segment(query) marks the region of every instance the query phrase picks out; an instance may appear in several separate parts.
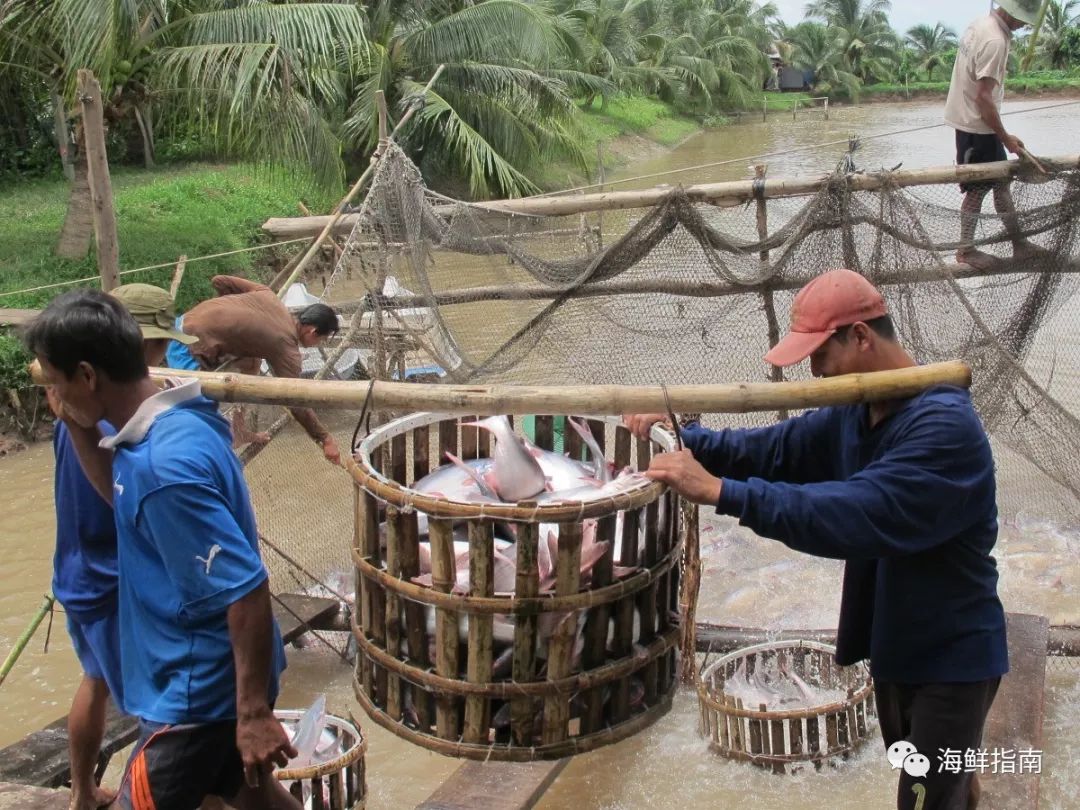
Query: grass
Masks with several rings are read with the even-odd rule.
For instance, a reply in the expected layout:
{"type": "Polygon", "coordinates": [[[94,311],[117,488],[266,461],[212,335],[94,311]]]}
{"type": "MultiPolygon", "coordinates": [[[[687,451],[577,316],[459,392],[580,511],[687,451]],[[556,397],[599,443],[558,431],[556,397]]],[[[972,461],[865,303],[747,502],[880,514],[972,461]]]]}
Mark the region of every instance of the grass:
{"type": "MultiPolygon", "coordinates": [[[[790,112],[793,106],[797,101],[802,102],[806,101],[812,97],[812,93],[802,92],[788,92],[768,91],[763,94],[766,106],[769,112],[790,112]]],[[[761,105],[757,104],[747,109],[753,112],[761,110],[761,105]]]]}
{"type": "MultiPolygon", "coordinates": [[[[1005,83],[1006,91],[1021,92],[1052,90],[1080,89],[1080,76],[1069,75],[1063,71],[1043,71],[1007,77],[1005,83]]],[[[878,95],[886,95],[912,93],[928,94],[933,93],[947,94],[950,84],[948,79],[933,81],[910,82],[906,85],[893,83],[869,85],[863,87],[860,91],[860,96],[867,97],[878,95]]]]}
{"type": "MultiPolygon", "coordinates": [[[[337,201],[325,193],[314,193],[299,179],[239,165],[196,164],[152,170],[119,170],[112,176],[117,215],[121,270],[176,261],[181,254],[195,257],[244,248],[263,241],[260,225],[267,217],[295,215],[301,199],[314,211],[326,211],[337,201]]],[[[72,261],[58,258],[52,252],[64,217],[69,187],[63,180],[40,180],[6,188],[0,196],[0,308],[38,308],[71,286],[9,296],[1,293],[97,275],[93,249],[85,259],[72,261]]],[[[177,296],[180,311],[214,294],[208,280],[217,273],[242,274],[253,272],[280,248],[189,264],[177,296]]],[[[27,382],[20,366],[26,359],[14,336],[0,336],[0,388],[20,388],[27,382]]],[[[122,276],[122,284],[138,281],[168,288],[174,271],[170,268],[122,276]]]]}
{"type": "Polygon", "coordinates": [[[671,106],[659,100],[638,96],[618,96],[610,99],[605,109],[601,112],[599,103],[595,102],[591,108],[581,108],[580,122],[585,135],[585,142],[594,143],[627,134],[638,135],[666,146],[674,145],[700,129],[700,124],[692,118],[676,113],[671,106]]]}

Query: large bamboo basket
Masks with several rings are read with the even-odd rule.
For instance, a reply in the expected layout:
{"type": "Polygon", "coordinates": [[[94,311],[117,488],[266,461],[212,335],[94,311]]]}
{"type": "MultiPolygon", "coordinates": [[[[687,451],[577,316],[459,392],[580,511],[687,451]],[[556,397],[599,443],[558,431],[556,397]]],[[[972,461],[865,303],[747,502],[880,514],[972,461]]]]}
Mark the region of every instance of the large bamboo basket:
{"type": "Polygon", "coordinates": [[[794,770],[804,763],[820,764],[835,757],[847,757],[874,731],[868,720],[874,712],[872,682],[865,664],[842,668],[834,662],[835,647],[805,639],[763,643],[735,651],[719,659],[704,670],[698,684],[702,735],[709,739],[710,748],[724,756],[768,768],[778,773],[794,770]],[[812,707],[787,710],[768,710],[765,705],[745,706],[742,700],[726,693],[725,686],[741,665],[749,675],[758,667],[774,666],[780,655],[786,656],[794,672],[813,687],[843,690],[843,699],[812,707]]]}
{"type": "MultiPolygon", "coordinates": [[[[473,427],[461,427],[451,415],[422,413],[392,421],[365,438],[350,469],[357,482],[355,557],[359,610],[353,628],[359,647],[354,687],[358,701],[371,718],[398,736],[448,756],[513,761],[562,758],[624,739],[651,724],[669,709],[676,684],[676,651],[680,631],[678,617],[679,508],[676,495],[658,483],[646,481],[607,500],[568,504],[476,504],[422,496],[406,487],[442,464],[447,450],[467,459],[490,455],[489,436],[473,427]],[[584,520],[598,520],[597,540],[613,541],[620,511],[624,536],[635,539],[644,525],[644,545],[626,541],[621,559],[613,560],[614,543],[593,570],[589,589],[581,589],[579,564],[584,520]],[[517,524],[517,569],[514,595],[493,594],[493,528],[495,519],[517,524]],[[559,524],[555,592],[540,593],[537,559],[540,524],[559,524]],[[513,622],[512,671],[508,678],[493,679],[493,620],[500,614],[513,622]],[[467,522],[470,550],[469,595],[454,594],[453,524],[467,522]],[[434,588],[411,582],[418,571],[418,515],[428,515],[434,588]],[[541,637],[542,614],[563,614],[548,640],[541,637]],[[430,661],[427,611],[435,609],[434,661],[430,661]],[[380,503],[385,504],[385,556],[380,544],[380,503]],[[509,701],[509,726],[496,726],[495,719],[509,701]],[[579,628],[584,628],[579,664],[575,664],[575,643],[579,628]],[[459,621],[468,618],[467,643],[459,640],[459,621]],[[634,569],[616,580],[613,564],[634,569]]],[[[658,428],[649,442],[635,440],[616,418],[588,420],[595,438],[615,465],[646,469],[653,452],[670,448],[674,437],[658,428]]],[[[536,445],[551,450],[553,416],[536,416],[536,445]]],[[[581,439],[574,432],[566,437],[566,451],[581,459],[581,439]]]]}
{"type": "MultiPolygon", "coordinates": [[[[365,755],[368,743],[355,724],[329,714],[325,718],[325,728],[333,732],[339,741],[342,753],[333,759],[314,765],[302,767],[277,769],[274,773],[275,777],[287,787],[293,796],[302,801],[304,786],[309,788],[310,804],[304,805],[315,810],[361,810],[365,807],[366,791],[365,755]]],[[[279,709],[274,711],[279,720],[300,722],[305,712],[279,709]]]]}

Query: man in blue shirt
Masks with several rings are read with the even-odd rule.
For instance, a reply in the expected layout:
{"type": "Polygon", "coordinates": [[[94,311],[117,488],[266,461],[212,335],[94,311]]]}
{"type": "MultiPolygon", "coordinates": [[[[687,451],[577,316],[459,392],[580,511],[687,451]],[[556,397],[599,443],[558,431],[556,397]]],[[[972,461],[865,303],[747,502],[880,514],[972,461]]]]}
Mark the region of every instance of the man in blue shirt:
{"type": "MultiPolygon", "coordinates": [[[[96,785],[94,777],[104,730],[107,703],[110,693],[118,707],[123,707],[118,611],[117,540],[112,508],[95,490],[83,472],[65,424],[58,419],[54,432],[55,473],[54,498],[57,521],[56,546],[54,558],[53,593],[64,609],[72,645],[84,673],[68,714],[68,732],[71,769],[71,810],[92,810],[111,803],[116,795],[96,785]]],[[[144,356],[148,365],[161,365],[169,340],[194,341],[171,327],[174,317],[173,300],[167,291],[147,284],[128,284],[117,288],[110,293],[136,318],[142,335],[144,356]]],[[[55,414],[61,408],[50,388],[47,393],[55,414]]],[[[115,432],[107,422],[101,422],[98,427],[106,436],[115,432]]]]}
{"type": "MultiPolygon", "coordinates": [[[[905,740],[931,762],[930,773],[920,779],[901,772],[896,806],[926,810],[964,808],[977,801],[978,788],[968,773],[939,772],[941,750],[978,750],[986,717],[1002,676],[1008,670],[1004,612],[997,594],[997,571],[991,552],[997,538],[997,512],[993,462],[989,442],[965,389],[939,385],[909,399],[820,409],[762,429],[712,431],[691,423],[681,433],[686,450],[655,456],[648,473],[695,503],[712,506],[756,532],[802,552],[846,561],[837,638],[837,661],[844,666],[869,658],[885,746],[905,740]]],[[[793,300],[791,333],[765,356],[773,365],[789,366],[809,357],[813,374],[820,377],[904,368],[917,365],[897,342],[882,296],[862,275],[837,269],[812,280],[793,300]]],[[[627,425],[641,438],[662,414],[626,416],[627,425]]]]}
{"type": "Polygon", "coordinates": [[[296,753],[272,711],[285,656],[270,606],[267,576],[259,554],[254,517],[240,466],[232,450],[229,426],[194,381],[160,392],[148,375],[138,323],[113,297],[94,291],[77,291],[56,297],[27,330],[26,338],[58,400],[73,443],[89,480],[115,510],[119,552],[119,603],[124,709],[140,719],[141,733],[122,783],[119,806],[132,810],[187,810],[198,807],[206,796],[220,796],[236,807],[299,810],[300,805],[271,777],[273,765],[283,765],[296,753]],[[116,435],[102,439],[97,426],[102,419],[117,427],[116,435]]]}

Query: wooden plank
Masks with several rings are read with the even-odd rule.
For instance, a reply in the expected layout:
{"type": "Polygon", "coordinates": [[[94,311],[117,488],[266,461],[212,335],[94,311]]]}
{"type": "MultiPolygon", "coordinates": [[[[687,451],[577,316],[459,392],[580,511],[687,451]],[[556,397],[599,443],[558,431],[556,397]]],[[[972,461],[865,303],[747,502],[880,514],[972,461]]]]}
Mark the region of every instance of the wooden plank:
{"type": "Polygon", "coordinates": [[[67,810],[70,800],[70,792],[66,789],[61,790],[32,787],[24,785],[0,782],[0,810],[57,810],[67,810]]]}
{"type": "Polygon", "coordinates": [[[26,309],[22,309],[0,308],[0,326],[10,326],[21,327],[27,325],[39,314],[40,310],[26,309]]]}
{"type": "Polygon", "coordinates": [[[571,760],[565,758],[554,762],[498,763],[467,762],[462,764],[429,798],[417,806],[417,810],[527,810],[533,807],[571,760]]]}
{"type": "MultiPolygon", "coordinates": [[[[0,783],[9,782],[46,788],[57,788],[66,784],[70,777],[67,729],[67,718],[63,717],[0,751],[0,783]]],[[[106,725],[99,762],[107,763],[111,757],[135,741],[138,736],[138,728],[136,719],[121,714],[110,702],[106,714],[106,725]]]]}
{"type": "Polygon", "coordinates": [[[1004,676],[987,719],[981,749],[992,752],[1010,750],[1016,753],[1016,773],[979,773],[982,794],[979,804],[980,810],[1034,810],[1038,805],[1040,773],[1027,770],[1020,772],[1021,751],[1027,750],[1042,751],[1043,739],[1044,697],[1047,641],[1049,622],[1045,616],[1007,613],[1008,648],[1010,671],[1004,676]]]}
{"type": "Polygon", "coordinates": [[[278,623],[283,642],[290,643],[307,631],[309,626],[315,629],[329,626],[331,621],[339,612],[340,604],[337,600],[290,593],[277,594],[272,603],[273,611],[278,623]]]}

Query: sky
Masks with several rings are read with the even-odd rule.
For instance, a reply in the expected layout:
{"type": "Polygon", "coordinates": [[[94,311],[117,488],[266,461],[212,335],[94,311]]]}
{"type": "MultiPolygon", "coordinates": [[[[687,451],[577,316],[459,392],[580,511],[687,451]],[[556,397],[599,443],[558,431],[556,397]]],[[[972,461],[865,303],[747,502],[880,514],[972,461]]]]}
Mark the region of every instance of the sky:
{"type": "MultiPolygon", "coordinates": [[[[893,0],[890,15],[892,27],[902,34],[916,24],[941,22],[955,31],[959,36],[973,19],[987,13],[991,7],[988,0],[903,0],[893,0]]],[[[772,0],[785,21],[792,24],[799,22],[805,17],[806,0],[772,0]]]]}

